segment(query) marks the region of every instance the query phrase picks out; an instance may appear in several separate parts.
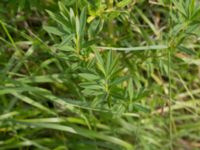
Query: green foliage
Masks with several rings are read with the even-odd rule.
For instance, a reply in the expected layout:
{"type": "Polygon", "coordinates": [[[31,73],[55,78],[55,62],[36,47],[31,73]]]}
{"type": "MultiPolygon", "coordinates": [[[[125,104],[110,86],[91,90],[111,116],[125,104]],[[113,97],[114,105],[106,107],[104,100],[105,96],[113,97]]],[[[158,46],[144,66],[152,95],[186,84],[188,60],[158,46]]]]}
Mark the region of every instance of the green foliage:
{"type": "Polygon", "coordinates": [[[200,89],[200,53],[199,48],[200,26],[200,0],[194,0],[156,0],[73,0],[1,0],[0,5],[0,138],[0,150],[16,149],[67,150],[156,150],[199,149],[200,135],[199,107],[200,89]]]}

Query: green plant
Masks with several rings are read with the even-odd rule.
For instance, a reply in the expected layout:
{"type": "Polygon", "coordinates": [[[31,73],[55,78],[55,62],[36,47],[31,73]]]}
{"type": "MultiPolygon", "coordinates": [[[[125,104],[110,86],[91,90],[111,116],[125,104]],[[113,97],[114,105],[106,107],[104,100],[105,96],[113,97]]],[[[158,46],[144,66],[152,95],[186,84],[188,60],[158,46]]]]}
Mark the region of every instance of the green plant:
{"type": "Polygon", "coordinates": [[[199,106],[200,90],[200,71],[199,66],[200,62],[199,41],[200,34],[199,21],[200,15],[199,0],[190,0],[186,1],[178,0],[149,0],[66,0],[54,1],[50,0],[40,1],[31,1],[23,0],[9,1],[3,0],[0,4],[0,29],[0,84],[0,149],[22,149],[67,150],[125,150],[190,149],[199,150],[200,136],[199,106]]]}

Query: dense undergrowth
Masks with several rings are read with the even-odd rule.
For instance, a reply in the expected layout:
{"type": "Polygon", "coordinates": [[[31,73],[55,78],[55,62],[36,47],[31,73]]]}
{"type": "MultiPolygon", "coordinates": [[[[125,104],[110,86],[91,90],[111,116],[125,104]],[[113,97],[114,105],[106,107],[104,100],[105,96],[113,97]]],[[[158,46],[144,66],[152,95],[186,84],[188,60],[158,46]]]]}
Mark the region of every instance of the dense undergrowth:
{"type": "Polygon", "coordinates": [[[0,0],[0,150],[14,149],[25,150],[133,150],[199,150],[200,146],[200,28],[200,0],[59,0],[0,0]]]}

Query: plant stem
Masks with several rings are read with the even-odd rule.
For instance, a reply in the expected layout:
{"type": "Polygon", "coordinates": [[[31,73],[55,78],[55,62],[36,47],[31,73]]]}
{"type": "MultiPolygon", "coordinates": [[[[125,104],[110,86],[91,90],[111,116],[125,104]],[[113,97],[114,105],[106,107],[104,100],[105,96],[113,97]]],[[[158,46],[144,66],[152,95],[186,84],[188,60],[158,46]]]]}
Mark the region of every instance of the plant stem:
{"type": "Polygon", "coordinates": [[[76,41],[76,47],[77,53],[79,56],[80,52],[80,40],[79,36],[77,36],[76,41]]]}
{"type": "MultiPolygon", "coordinates": [[[[169,85],[168,94],[169,100],[168,104],[169,108],[169,124],[170,140],[170,150],[173,150],[173,128],[172,124],[173,120],[173,116],[172,116],[173,114],[171,106],[172,104],[172,98],[171,83],[172,83],[171,80],[171,57],[172,47],[171,44],[168,50],[168,71],[169,85]]],[[[171,18],[172,12],[172,1],[170,0],[170,17],[169,22],[170,26],[170,33],[169,40],[170,42],[170,38],[173,36],[171,36],[172,32],[171,31],[172,31],[171,26],[172,28],[172,22],[171,18]]]]}
{"type": "Polygon", "coordinates": [[[173,146],[172,142],[173,140],[173,136],[172,121],[173,123],[172,111],[171,107],[172,103],[172,99],[171,84],[171,47],[168,52],[168,73],[169,83],[168,96],[169,100],[168,104],[169,108],[169,125],[170,139],[170,150],[173,150],[173,146]]]}
{"type": "MultiPolygon", "coordinates": [[[[109,18],[108,27],[108,32],[111,38],[113,38],[113,22],[112,21],[114,20],[110,19],[109,18]]],[[[113,0],[107,0],[108,9],[112,10],[113,6],[113,0]]]]}

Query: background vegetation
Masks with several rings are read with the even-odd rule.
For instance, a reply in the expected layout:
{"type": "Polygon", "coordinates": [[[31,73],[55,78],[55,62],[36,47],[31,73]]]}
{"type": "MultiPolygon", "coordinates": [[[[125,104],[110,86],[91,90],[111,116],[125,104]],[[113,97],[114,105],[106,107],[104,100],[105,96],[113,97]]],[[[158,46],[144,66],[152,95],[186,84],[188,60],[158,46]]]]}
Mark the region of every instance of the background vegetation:
{"type": "Polygon", "coordinates": [[[39,149],[44,150],[168,150],[200,150],[200,50],[200,0],[59,0],[0,0],[0,6],[0,142],[0,150],[10,149],[29,150],[39,149]]]}

